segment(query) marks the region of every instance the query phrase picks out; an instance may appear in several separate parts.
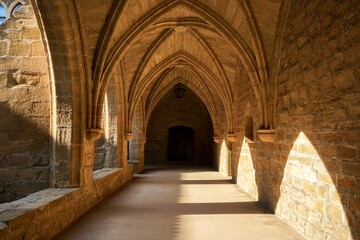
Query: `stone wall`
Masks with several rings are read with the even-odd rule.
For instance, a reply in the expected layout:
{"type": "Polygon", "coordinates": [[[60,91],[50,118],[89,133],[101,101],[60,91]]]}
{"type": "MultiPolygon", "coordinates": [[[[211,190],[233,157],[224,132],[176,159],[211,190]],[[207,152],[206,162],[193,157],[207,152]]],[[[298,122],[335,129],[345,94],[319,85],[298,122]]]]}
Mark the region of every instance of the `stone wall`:
{"type": "Polygon", "coordinates": [[[304,235],[309,238],[315,238],[350,239],[350,228],[352,229],[353,239],[360,238],[359,217],[360,193],[359,189],[360,175],[359,141],[360,137],[360,54],[360,1],[331,1],[294,1],[290,13],[283,42],[281,62],[281,69],[278,76],[278,96],[276,108],[277,142],[276,147],[278,156],[283,162],[287,160],[281,186],[277,214],[304,235]]]}
{"type": "Polygon", "coordinates": [[[94,172],[93,184],[85,188],[46,189],[30,195],[20,200],[9,203],[0,204],[0,240],[15,239],[13,240],[28,239],[51,239],[62,230],[78,218],[97,203],[132,179],[133,173],[132,165],[125,169],[111,169],[105,168],[94,172]]]}
{"type": "MultiPolygon", "coordinates": [[[[284,37],[277,86],[277,97],[275,113],[276,137],[274,144],[262,142],[256,137],[254,143],[238,151],[240,156],[238,184],[252,196],[257,197],[253,187],[257,187],[259,201],[265,206],[272,210],[282,219],[308,239],[358,239],[360,235],[359,217],[360,211],[359,185],[360,179],[359,141],[360,137],[360,77],[360,29],[359,1],[328,1],[293,1],[284,37]]],[[[237,125],[244,126],[242,118],[237,125]]],[[[243,134],[238,130],[241,142],[243,134]]]]}
{"type": "Polygon", "coordinates": [[[134,119],[134,135],[133,137],[129,143],[129,162],[134,164],[135,169],[134,170],[139,173],[144,171],[144,153],[145,152],[144,148],[146,140],[144,129],[144,119],[143,119],[145,115],[143,111],[143,104],[141,101],[137,106],[134,119]]]}
{"type": "Polygon", "coordinates": [[[112,167],[116,167],[117,153],[117,142],[118,136],[117,132],[118,124],[118,109],[117,94],[114,81],[110,83],[105,99],[105,103],[103,104],[102,127],[104,131],[99,139],[96,140],[94,144],[95,149],[94,158],[94,171],[99,169],[112,167]]]}
{"type": "Polygon", "coordinates": [[[31,4],[28,2],[0,26],[0,202],[6,202],[21,198],[33,192],[49,187],[50,173],[49,167],[50,153],[50,92],[47,60],[39,28],[31,4]]]}
{"type": "MultiPolygon", "coordinates": [[[[257,142],[256,135],[256,131],[259,127],[257,123],[259,122],[258,112],[255,98],[249,78],[243,66],[240,66],[238,70],[236,86],[235,103],[236,123],[235,125],[237,140],[232,147],[233,154],[231,159],[232,163],[232,175],[235,182],[246,192],[252,197],[257,200],[258,198],[258,186],[260,179],[256,183],[255,169],[254,154],[258,145],[253,142],[257,142]],[[245,137],[246,128],[245,124],[246,122],[246,118],[250,118],[253,122],[252,131],[252,139],[245,137]]],[[[257,178],[262,178],[260,174],[257,178]]],[[[250,128],[246,131],[250,132],[250,128]]]]}
{"type": "Polygon", "coordinates": [[[195,137],[194,162],[201,163],[211,163],[213,159],[212,152],[214,142],[213,141],[213,130],[210,117],[204,105],[201,101],[190,89],[186,88],[185,94],[183,98],[176,98],[174,93],[172,90],[168,92],[158,104],[152,113],[147,128],[147,140],[145,146],[145,164],[155,164],[166,163],[168,136],[168,129],[175,126],[184,126],[193,128],[195,132],[195,137]]]}

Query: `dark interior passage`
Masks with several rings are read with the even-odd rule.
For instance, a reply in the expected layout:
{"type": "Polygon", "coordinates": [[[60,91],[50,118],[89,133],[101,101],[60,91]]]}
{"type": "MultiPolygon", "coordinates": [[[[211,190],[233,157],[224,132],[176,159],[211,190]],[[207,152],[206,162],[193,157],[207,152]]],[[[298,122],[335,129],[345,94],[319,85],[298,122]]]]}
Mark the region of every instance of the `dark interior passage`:
{"type": "Polygon", "coordinates": [[[211,119],[208,111],[201,100],[192,90],[184,85],[185,93],[182,98],[177,98],[173,90],[168,91],[159,102],[151,114],[147,128],[145,150],[145,165],[158,165],[177,164],[206,165],[210,166],[214,165],[214,153],[213,128],[211,119]]]}
{"type": "Polygon", "coordinates": [[[194,131],[192,128],[181,126],[176,126],[169,129],[168,146],[168,161],[191,161],[193,160],[194,144],[194,131]]]}

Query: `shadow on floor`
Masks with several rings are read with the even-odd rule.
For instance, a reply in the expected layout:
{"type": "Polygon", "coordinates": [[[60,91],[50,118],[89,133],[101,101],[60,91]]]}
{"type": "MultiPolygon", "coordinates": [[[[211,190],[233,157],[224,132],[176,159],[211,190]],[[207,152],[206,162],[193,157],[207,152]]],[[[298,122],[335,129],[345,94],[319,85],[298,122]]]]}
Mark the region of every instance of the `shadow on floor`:
{"type": "Polygon", "coordinates": [[[189,240],[211,239],[215,240],[222,239],[268,239],[269,234],[275,237],[271,239],[301,239],[296,233],[292,232],[285,224],[278,220],[249,197],[240,191],[226,177],[222,177],[217,173],[208,169],[172,169],[148,169],[145,174],[137,175],[131,183],[116,192],[89,211],[70,228],[59,235],[54,239],[94,239],[135,240],[139,239],[174,240],[180,239],[189,240]]]}

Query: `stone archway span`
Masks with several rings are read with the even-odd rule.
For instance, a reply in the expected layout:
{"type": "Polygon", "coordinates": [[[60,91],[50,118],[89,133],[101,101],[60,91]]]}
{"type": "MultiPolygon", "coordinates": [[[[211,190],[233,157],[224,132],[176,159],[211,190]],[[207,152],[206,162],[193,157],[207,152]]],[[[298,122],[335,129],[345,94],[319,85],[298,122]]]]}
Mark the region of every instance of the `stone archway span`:
{"type": "Polygon", "coordinates": [[[188,29],[185,25],[178,26],[176,22],[171,28],[167,28],[161,32],[161,33],[152,44],[144,55],[140,64],[137,68],[135,72],[134,76],[130,84],[130,90],[129,99],[133,93],[132,92],[135,87],[138,83],[147,65],[150,61],[152,57],[156,54],[162,44],[175,32],[180,31],[184,31],[188,30],[198,41],[205,51],[210,57],[215,65],[217,70],[220,74],[221,79],[225,84],[223,85],[225,89],[226,95],[229,96],[229,101],[233,101],[233,94],[230,89],[231,89],[229,80],[221,63],[218,57],[214,51],[204,38],[197,30],[192,28],[190,24],[188,29]],[[177,30],[177,28],[185,28],[181,30],[177,30]]]}
{"type": "Polygon", "coordinates": [[[66,8],[68,11],[64,13],[56,12],[51,13],[47,11],[47,7],[60,8],[56,2],[52,2],[49,7],[49,2],[44,3],[42,0],[31,0],[35,15],[39,24],[43,40],[44,48],[47,53],[51,86],[51,96],[52,134],[55,140],[53,144],[53,157],[56,161],[52,167],[51,181],[53,186],[58,187],[80,186],[84,184],[84,177],[81,168],[83,164],[81,155],[82,151],[81,147],[85,126],[82,119],[85,117],[86,105],[86,92],[87,74],[85,69],[77,66],[86,66],[80,22],[77,16],[77,7],[75,2],[67,2],[61,6],[66,8]],[[59,14],[65,14],[67,20],[59,23],[58,19],[65,16],[59,14]],[[78,81],[71,81],[76,78],[78,81]],[[62,146],[60,149],[56,146],[62,146]],[[59,169],[67,169],[64,171],[59,169]]]}
{"type": "Polygon", "coordinates": [[[177,52],[173,54],[169,57],[164,60],[150,71],[144,78],[144,79],[132,88],[129,92],[129,97],[128,101],[132,102],[139,98],[142,94],[144,90],[162,71],[170,66],[182,66],[186,67],[190,69],[195,69],[203,74],[210,80],[212,85],[217,91],[222,100],[224,105],[230,105],[232,101],[231,102],[230,96],[226,94],[226,92],[222,89],[222,85],[211,70],[195,57],[185,52],[181,51],[182,52],[177,52]]]}
{"type": "Polygon", "coordinates": [[[258,70],[263,68],[256,65],[256,57],[238,33],[225,21],[218,16],[216,14],[213,10],[200,3],[191,1],[170,1],[160,5],[141,18],[137,25],[134,25],[114,47],[108,52],[106,63],[98,71],[94,72],[94,79],[96,79],[93,90],[93,111],[96,113],[90,114],[96,119],[93,119],[94,125],[98,125],[97,112],[101,112],[101,100],[104,93],[112,72],[117,63],[122,57],[126,51],[139,37],[151,24],[158,17],[162,14],[180,4],[184,4],[194,10],[210,23],[225,38],[234,46],[241,60],[249,74],[256,97],[261,115],[261,126],[268,126],[266,114],[266,87],[265,81],[261,81],[261,75],[259,75],[258,70]]]}
{"type": "MultiPolygon", "coordinates": [[[[149,85],[155,79],[166,69],[172,66],[178,66],[180,65],[187,68],[192,72],[200,72],[209,79],[212,85],[216,88],[223,105],[226,111],[226,117],[228,121],[228,129],[232,129],[232,120],[231,101],[228,99],[226,99],[226,95],[221,88],[221,84],[216,81],[216,78],[206,67],[193,57],[183,52],[179,52],[172,55],[169,59],[165,59],[162,63],[155,67],[142,81],[140,86],[136,87],[136,92],[129,96],[129,102],[132,103],[130,107],[129,114],[129,118],[131,118],[136,108],[136,106],[145,90],[149,85]]],[[[128,125],[131,127],[131,124],[128,125]]]]}
{"type": "MultiPolygon", "coordinates": [[[[218,111],[214,102],[214,100],[211,96],[210,92],[206,88],[205,91],[207,92],[202,92],[198,90],[196,86],[190,82],[189,82],[184,79],[178,77],[173,79],[167,85],[160,89],[158,94],[154,96],[149,96],[148,101],[146,107],[146,114],[145,121],[147,125],[147,123],[153,111],[159,102],[167,92],[168,92],[177,85],[176,84],[180,83],[184,85],[193,91],[201,100],[204,104],[208,111],[211,119],[213,123],[214,131],[214,136],[219,131],[218,128],[218,124],[219,120],[218,115],[218,111]]],[[[154,93],[156,89],[152,89],[152,93],[154,93]]]]}

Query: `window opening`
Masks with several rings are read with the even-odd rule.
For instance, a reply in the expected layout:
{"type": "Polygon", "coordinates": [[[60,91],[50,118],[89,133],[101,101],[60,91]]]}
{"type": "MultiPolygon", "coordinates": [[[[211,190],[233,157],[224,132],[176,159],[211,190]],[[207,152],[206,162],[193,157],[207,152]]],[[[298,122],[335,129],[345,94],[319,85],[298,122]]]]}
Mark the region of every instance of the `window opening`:
{"type": "Polygon", "coordinates": [[[17,13],[15,12],[19,11],[19,9],[24,5],[21,3],[19,3],[13,8],[12,13],[12,14],[17,13]]]}
{"type": "Polygon", "coordinates": [[[6,11],[4,7],[0,4],[0,24],[2,24],[6,19],[6,11]]]}

